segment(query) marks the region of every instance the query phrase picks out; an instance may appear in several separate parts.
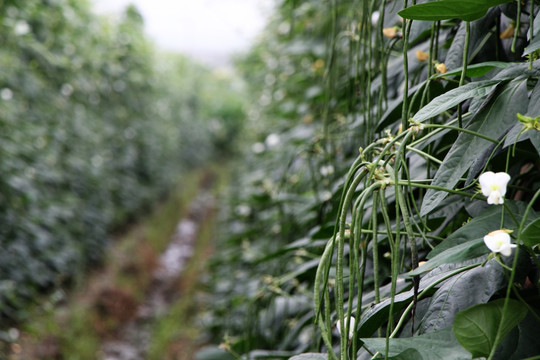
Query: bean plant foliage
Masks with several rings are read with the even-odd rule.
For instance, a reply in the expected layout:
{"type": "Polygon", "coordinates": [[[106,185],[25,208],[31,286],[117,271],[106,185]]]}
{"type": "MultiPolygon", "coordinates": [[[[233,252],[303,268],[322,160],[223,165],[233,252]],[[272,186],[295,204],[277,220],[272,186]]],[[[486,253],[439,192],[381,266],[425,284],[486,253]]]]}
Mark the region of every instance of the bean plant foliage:
{"type": "Polygon", "coordinates": [[[81,272],[99,264],[112,232],[142,213],[171,190],[185,170],[210,160],[219,146],[220,155],[232,149],[223,140],[235,132],[242,119],[242,102],[224,81],[214,76],[210,70],[182,56],[159,53],[144,34],[142,17],[134,6],[129,6],[117,21],[93,15],[89,2],[79,0],[7,1],[0,2],[0,174],[0,341],[11,341],[8,329],[29,317],[35,307],[62,299],[62,292],[53,292],[61,285],[74,284],[81,272]],[[212,100],[210,93],[223,92],[222,102],[212,100]]]}
{"type": "Polygon", "coordinates": [[[404,1],[385,0],[349,1],[278,0],[275,13],[263,36],[248,54],[237,61],[239,70],[245,74],[253,99],[249,114],[253,139],[246,153],[226,220],[229,231],[223,237],[214,261],[212,310],[207,313],[211,332],[222,348],[200,352],[200,359],[229,354],[231,358],[312,360],[317,359],[533,359],[540,355],[539,233],[540,160],[539,5],[537,1],[474,0],[404,1]]]}

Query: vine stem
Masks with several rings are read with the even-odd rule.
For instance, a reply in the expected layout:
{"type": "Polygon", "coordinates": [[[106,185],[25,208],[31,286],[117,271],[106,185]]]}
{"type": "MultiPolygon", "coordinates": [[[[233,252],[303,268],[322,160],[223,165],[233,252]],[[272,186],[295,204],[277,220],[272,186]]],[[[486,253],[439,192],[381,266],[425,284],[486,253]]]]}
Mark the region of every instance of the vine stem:
{"type": "MultiPolygon", "coordinates": [[[[347,192],[340,216],[339,231],[337,246],[338,246],[336,266],[336,312],[339,320],[341,337],[340,338],[340,359],[345,360],[347,356],[348,332],[345,325],[343,304],[344,304],[343,268],[345,235],[345,228],[348,210],[356,189],[363,177],[357,177],[353,182],[347,192]]],[[[381,183],[377,182],[366,188],[362,193],[363,199],[360,204],[361,207],[371,193],[377,188],[381,186],[381,183]]]]}
{"type": "MultiPolygon", "coordinates": [[[[351,167],[348,174],[344,185],[344,189],[350,187],[356,173],[360,169],[367,163],[362,160],[362,155],[359,155],[351,167]]],[[[324,270],[325,274],[323,288],[322,292],[325,293],[329,276],[330,268],[330,262],[324,263],[320,262],[317,269],[317,273],[324,270]]],[[[331,250],[330,257],[333,253],[335,244],[333,241],[338,234],[338,224],[336,224],[332,237],[331,250]]],[[[345,189],[342,193],[338,209],[342,209],[345,199],[346,194],[345,189]]],[[[316,310],[315,321],[317,324],[321,309],[321,304],[319,301],[319,305],[315,307],[316,310]]],[[[364,168],[361,172],[357,177],[363,177],[369,172],[364,168]]],[[[316,291],[318,291],[319,282],[315,282],[316,291]]],[[[371,143],[366,149],[376,145],[375,143],[371,143]]],[[[317,301],[319,297],[315,296],[315,301],[317,301]]]]}
{"type": "MultiPolygon", "coordinates": [[[[362,158],[360,155],[355,161],[348,174],[345,184],[345,189],[342,195],[339,208],[341,212],[339,219],[339,223],[324,251],[320,262],[316,272],[314,288],[314,306],[316,310],[315,322],[319,324],[325,344],[328,348],[328,352],[333,359],[337,360],[332,348],[330,336],[329,312],[330,314],[328,292],[326,291],[331,263],[331,259],[333,255],[336,242],[338,242],[338,253],[340,244],[344,242],[345,233],[344,229],[347,211],[352,199],[354,193],[354,189],[358,186],[368,172],[365,168],[355,177],[356,172],[361,168],[363,164],[362,158]],[[324,303],[324,315],[326,322],[320,316],[321,307],[324,303]],[[321,301],[321,282],[324,299],[321,301]]],[[[343,319],[343,308],[337,309],[339,319],[343,319]]],[[[343,327],[343,321],[341,321],[341,327],[343,327]]],[[[340,328],[343,334],[344,328],[340,328]]],[[[340,261],[338,256],[338,267],[340,261]]],[[[339,298],[339,291],[337,291],[337,295],[339,298]]]]}
{"type": "MultiPolygon", "coordinates": [[[[497,347],[502,340],[502,329],[507,311],[511,292],[513,287],[518,260],[518,256],[520,247],[518,245],[515,249],[513,262],[507,288],[505,300],[499,324],[494,342],[487,360],[492,360],[495,354],[497,347]]],[[[518,229],[517,238],[518,244],[521,237],[522,231],[523,231],[530,211],[533,205],[540,195],[540,189],[539,189],[528,204],[521,221],[518,229]]]]}
{"type": "Polygon", "coordinates": [[[377,239],[378,235],[377,212],[375,211],[378,200],[378,192],[374,192],[373,195],[372,218],[373,242],[372,246],[373,256],[374,283],[375,301],[377,305],[380,301],[380,292],[379,287],[380,283],[379,272],[379,254],[378,243],[377,239]]]}
{"type": "MultiPolygon", "coordinates": [[[[403,28],[403,55],[404,77],[403,104],[402,105],[402,114],[401,125],[403,130],[407,129],[408,121],[409,106],[408,97],[409,82],[408,65],[408,49],[409,45],[408,42],[409,36],[409,32],[412,22],[412,20],[405,19],[405,25],[403,28]]],[[[403,5],[403,9],[407,9],[408,1],[404,0],[403,5]]]]}
{"type": "MultiPolygon", "coordinates": [[[[458,269],[430,284],[418,294],[417,300],[422,299],[430,290],[442,282],[462,272],[467,271],[483,264],[472,264],[458,269]]],[[[400,330],[410,313],[414,306],[415,301],[411,301],[407,307],[403,312],[394,330],[390,335],[389,338],[393,338],[397,336],[400,330]]],[[[376,359],[380,352],[378,352],[373,355],[372,360],[376,359]]]]}
{"type": "Polygon", "coordinates": [[[478,196],[478,195],[474,193],[470,193],[452,189],[445,188],[440,186],[425,184],[416,182],[399,180],[396,185],[405,186],[409,186],[421,188],[432,189],[439,191],[443,191],[448,193],[460,195],[471,198],[478,196]]]}
{"type": "MultiPolygon", "coordinates": [[[[511,52],[515,53],[516,51],[516,44],[518,36],[520,32],[521,22],[521,1],[517,1],[517,10],[516,23],[514,31],[513,38],[511,46],[511,52]]],[[[532,17],[532,13],[528,16],[532,17]]]]}
{"type": "MultiPolygon", "coordinates": [[[[530,1],[529,20],[529,38],[530,42],[533,38],[534,34],[534,15],[533,17],[534,11],[534,1],[530,1]]],[[[529,70],[532,70],[533,56],[529,55],[529,70]]]]}
{"type": "MultiPolygon", "coordinates": [[[[419,300],[423,298],[430,290],[442,282],[464,271],[472,269],[481,265],[482,264],[472,264],[452,272],[429,285],[418,294],[417,299],[419,300]]],[[[390,338],[394,338],[398,333],[401,327],[405,321],[409,313],[412,309],[414,305],[414,301],[411,302],[404,311],[401,316],[394,330],[390,336],[390,338]]]]}
{"type": "Polygon", "coordinates": [[[394,310],[397,279],[399,272],[399,253],[400,243],[399,238],[394,239],[393,237],[390,218],[387,211],[386,206],[387,204],[384,191],[380,191],[380,205],[382,214],[386,225],[386,229],[391,248],[391,254],[392,258],[391,267],[392,274],[390,296],[391,301],[390,304],[388,324],[386,333],[386,337],[385,358],[388,358],[389,346],[390,339],[389,336],[393,326],[393,316],[394,310]]]}
{"type": "Polygon", "coordinates": [[[445,129],[454,130],[462,132],[478,137],[496,144],[499,144],[499,141],[495,139],[489,137],[477,132],[467,129],[462,128],[458,126],[458,127],[451,126],[447,125],[435,124],[424,124],[426,125],[422,125],[426,128],[440,128],[445,129]]]}
{"type": "MultiPolygon", "coordinates": [[[[399,185],[397,180],[401,177],[398,166],[394,171],[394,181],[396,184],[395,189],[396,201],[399,205],[399,206],[405,227],[405,231],[406,231],[411,253],[411,265],[413,269],[418,268],[418,252],[416,244],[416,241],[410,219],[405,198],[402,191],[401,186],[405,186],[410,187],[411,183],[409,175],[404,183],[408,185],[399,185]]],[[[397,154],[401,154],[400,159],[403,159],[397,164],[401,163],[405,170],[407,166],[403,157],[406,150],[406,145],[413,133],[409,132],[408,136],[403,141],[398,150],[397,154]]],[[[414,319],[414,314],[417,301],[417,296],[420,280],[419,276],[413,276],[413,288],[414,292],[413,303],[415,304],[412,309],[414,319]]],[[[393,169],[387,164],[387,170],[391,175],[393,169]]],[[[414,327],[414,320],[413,321],[413,329],[414,327]]]]}
{"type": "MultiPolygon", "coordinates": [[[[464,49],[463,51],[462,70],[459,82],[459,88],[464,84],[465,76],[467,70],[468,58],[468,54],[470,38],[470,22],[466,20],[465,25],[466,31],[464,49]]],[[[458,127],[463,129],[462,118],[462,107],[461,102],[458,106],[458,127]]]]}
{"type": "MultiPolygon", "coordinates": [[[[320,309],[321,303],[322,302],[320,296],[320,285],[323,274],[323,270],[325,269],[325,265],[330,262],[333,252],[334,245],[334,241],[335,237],[332,237],[329,242],[328,242],[322,255],[317,270],[315,278],[314,295],[314,305],[315,309],[320,309]]],[[[318,316],[316,319],[321,330],[321,335],[330,355],[333,360],[337,360],[337,358],[332,350],[331,340],[329,336],[330,331],[328,326],[324,321],[322,317],[318,316]]]]}

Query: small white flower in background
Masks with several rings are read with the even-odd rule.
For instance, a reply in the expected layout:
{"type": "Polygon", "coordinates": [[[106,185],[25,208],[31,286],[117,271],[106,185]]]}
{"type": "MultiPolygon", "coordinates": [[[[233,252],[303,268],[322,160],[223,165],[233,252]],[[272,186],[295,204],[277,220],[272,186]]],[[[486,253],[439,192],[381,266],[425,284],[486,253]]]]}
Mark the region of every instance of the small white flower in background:
{"type": "Polygon", "coordinates": [[[237,206],[236,205],[235,210],[236,214],[240,216],[245,217],[249,216],[251,213],[251,209],[248,205],[244,204],[242,204],[237,206]]]}
{"type": "Polygon", "coordinates": [[[20,335],[20,331],[18,329],[14,328],[10,328],[8,332],[9,337],[14,341],[18,339],[20,335]]]}
{"type": "Polygon", "coordinates": [[[504,196],[506,193],[506,186],[510,179],[510,177],[507,173],[503,172],[494,173],[490,171],[480,174],[479,181],[483,195],[488,197],[487,200],[488,204],[494,204],[496,205],[504,203],[504,196]]]}
{"type": "Polygon", "coordinates": [[[332,193],[330,191],[326,190],[321,193],[321,200],[323,201],[327,201],[331,200],[332,196],[332,193]]]}
{"type": "Polygon", "coordinates": [[[68,97],[73,93],[74,89],[72,85],[65,83],[67,84],[63,84],[60,91],[63,96],[68,97]]]}
{"type": "Polygon", "coordinates": [[[253,144],[251,148],[253,153],[258,154],[259,154],[265,151],[266,147],[265,147],[264,143],[260,142],[257,142],[253,144]]]}
{"type": "Polygon", "coordinates": [[[269,134],[265,140],[265,144],[270,148],[277,146],[280,142],[280,138],[278,134],[272,133],[273,134],[269,134]]]}
{"type": "Polygon", "coordinates": [[[380,12],[378,11],[374,11],[371,15],[371,23],[373,27],[376,27],[380,18],[380,12]]]}
{"type": "MultiPolygon", "coordinates": [[[[355,327],[355,318],[351,316],[350,318],[349,329],[349,338],[350,340],[353,336],[354,331],[355,327]]],[[[336,326],[338,332],[341,336],[341,322],[342,321],[338,320],[336,326]]],[[[346,328],[347,323],[345,320],[344,328],[346,328]]]]}
{"type": "Polygon", "coordinates": [[[11,89],[7,88],[4,88],[0,90],[0,96],[2,99],[3,100],[9,101],[10,100],[13,98],[13,93],[11,89]]]}
{"type": "Polygon", "coordinates": [[[30,27],[28,23],[24,21],[20,20],[15,23],[14,30],[15,34],[21,36],[19,35],[24,35],[30,32],[30,27]]]}
{"type": "Polygon", "coordinates": [[[321,175],[326,177],[327,176],[332,175],[334,172],[334,167],[331,165],[323,165],[325,166],[321,166],[320,171],[321,175]]]}
{"type": "Polygon", "coordinates": [[[514,248],[517,246],[515,244],[511,244],[511,239],[508,230],[501,229],[503,230],[498,230],[491,232],[484,237],[484,241],[486,245],[491,251],[496,253],[500,253],[505,256],[510,256],[512,252],[512,248],[514,248]]]}

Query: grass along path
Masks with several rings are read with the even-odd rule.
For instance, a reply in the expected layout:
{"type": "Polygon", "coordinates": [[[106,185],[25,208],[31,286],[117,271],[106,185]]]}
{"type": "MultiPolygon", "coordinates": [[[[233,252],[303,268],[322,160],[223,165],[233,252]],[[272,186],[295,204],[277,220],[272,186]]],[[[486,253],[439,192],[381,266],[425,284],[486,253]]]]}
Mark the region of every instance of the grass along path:
{"type": "Polygon", "coordinates": [[[68,294],[63,291],[55,293],[23,329],[13,330],[14,340],[11,345],[10,360],[55,359],[83,360],[88,359],[129,360],[144,359],[192,359],[199,345],[200,330],[195,321],[198,306],[197,297],[197,285],[211,251],[211,243],[216,211],[213,199],[225,181],[222,169],[214,168],[195,171],[183,179],[176,192],[142,222],[120,236],[111,244],[104,266],[81,281],[79,286],[68,294]]]}

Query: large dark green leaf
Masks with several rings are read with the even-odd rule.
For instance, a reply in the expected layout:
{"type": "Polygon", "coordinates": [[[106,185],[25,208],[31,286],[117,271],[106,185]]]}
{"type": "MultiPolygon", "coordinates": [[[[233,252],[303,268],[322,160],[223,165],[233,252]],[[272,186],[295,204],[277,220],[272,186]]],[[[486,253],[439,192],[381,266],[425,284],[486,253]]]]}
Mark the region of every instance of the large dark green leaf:
{"type": "MultiPolygon", "coordinates": [[[[387,299],[374,305],[362,314],[362,317],[358,327],[357,334],[361,337],[365,337],[372,336],[379,327],[388,320],[389,310],[390,312],[391,299],[387,299]]],[[[412,299],[414,295],[413,290],[394,296],[394,305],[393,310],[397,312],[404,308],[412,299]]]]}
{"type": "Polygon", "coordinates": [[[200,360],[231,360],[236,358],[231,354],[217,347],[212,346],[208,346],[198,351],[195,356],[195,359],[200,360]]]}
{"type": "MultiPolygon", "coordinates": [[[[444,93],[444,89],[441,83],[436,81],[431,81],[429,82],[423,82],[410,89],[408,94],[410,110],[411,114],[420,109],[422,96],[418,96],[417,92],[423,92],[427,84],[430,98],[435,98],[444,93]]],[[[387,109],[381,118],[376,130],[381,131],[386,127],[395,124],[396,120],[401,119],[402,113],[403,97],[400,97],[390,103],[387,109]]]]}
{"type": "MultiPolygon", "coordinates": [[[[363,313],[359,323],[357,332],[360,337],[372,336],[374,332],[388,320],[391,303],[391,298],[387,298],[377,304],[373,304],[363,313]]],[[[450,273],[456,270],[456,266],[451,265],[449,266],[443,266],[430,272],[423,277],[419,285],[418,291],[421,292],[431,285],[440,281],[450,273]]],[[[393,301],[394,305],[393,312],[398,312],[411,302],[414,297],[414,290],[408,290],[395,296],[393,301]]],[[[471,265],[473,262],[469,262],[465,265],[471,265]]],[[[384,289],[388,290],[387,286],[380,289],[384,289]]],[[[398,283],[397,288],[399,289],[400,285],[398,283]]],[[[432,294],[436,289],[432,289],[432,294]]]]}
{"type": "Polygon", "coordinates": [[[539,36],[535,36],[533,39],[525,49],[523,55],[528,55],[537,50],[540,49],[540,38],[539,36]]]}
{"type": "MultiPolygon", "coordinates": [[[[250,359],[257,360],[264,360],[262,359],[272,360],[283,359],[283,360],[287,359],[291,359],[291,352],[283,351],[258,350],[254,350],[250,352],[249,353],[247,357],[250,359]]],[[[316,358],[316,360],[323,360],[320,358],[316,358]]]]}
{"type": "Polygon", "coordinates": [[[420,20],[435,21],[459,18],[466,21],[477,20],[486,14],[487,10],[491,7],[511,1],[512,0],[440,0],[411,6],[397,13],[405,19],[420,20]]]}
{"type": "MultiPolygon", "coordinates": [[[[486,247],[482,238],[479,239],[473,240],[452,247],[438,254],[421,266],[417,268],[410,273],[411,276],[418,275],[433,269],[443,264],[456,263],[480,257],[482,255],[487,255],[491,251],[486,247]]],[[[479,258],[477,262],[481,262],[483,259],[479,258]]]]}
{"type": "Polygon", "coordinates": [[[389,360],[423,360],[424,358],[419,351],[413,348],[409,348],[399,354],[395,356],[389,357],[389,360]]]}
{"type": "Polygon", "coordinates": [[[531,246],[531,247],[535,245],[540,244],[540,219],[538,219],[527,225],[521,234],[520,239],[525,245],[531,246]]]}
{"type": "MultiPolygon", "coordinates": [[[[426,360],[462,360],[471,359],[470,355],[457,341],[452,332],[451,327],[439,331],[410,338],[394,338],[389,340],[389,356],[397,356],[411,349],[415,349],[421,355],[421,359],[426,360]]],[[[384,354],[386,349],[386,338],[362,338],[362,340],[367,347],[374,351],[377,351],[384,354]]],[[[401,358],[397,359],[410,359],[405,357],[401,358]]]]}
{"type": "MultiPolygon", "coordinates": [[[[526,81],[519,79],[507,84],[491,104],[482,108],[467,126],[467,129],[477,132],[491,138],[499,138],[513,125],[515,114],[527,108],[528,104],[526,81]]],[[[465,133],[461,133],[443,161],[434,178],[432,185],[449,189],[453,189],[470,167],[474,165],[478,158],[478,154],[491,147],[491,142],[465,133]]],[[[433,209],[447,196],[447,192],[429,189],[423,199],[421,210],[421,215],[426,215],[433,209]]]]}
{"type": "MultiPolygon", "coordinates": [[[[540,343],[538,340],[540,337],[540,327],[537,318],[529,311],[526,316],[518,325],[518,327],[513,329],[498,347],[494,359],[499,360],[519,360],[531,358],[540,354],[540,343]]],[[[535,312],[536,316],[540,315],[540,309],[537,307],[530,307],[535,312]]]]}
{"type": "Polygon", "coordinates": [[[469,99],[479,97],[484,97],[491,93],[501,81],[495,80],[487,80],[483,81],[473,82],[447,92],[435,98],[428,104],[417,112],[413,117],[412,120],[422,122],[442,113],[456,106],[462,102],[469,99]]]}
{"type": "Polygon", "coordinates": [[[499,299],[485,304],[479,304],[462,311],[457,315],[453,326],[455,335],[461,345],[471,353],[475,357],[487,357],[490,353],[493,347],[499,345],[495,343],[500,323],[501,340],[527,315],[527,309],[518,301],[510,299],[505,313],[504,320],[501,324],[503,317],[503,310],[505,299],[499,299]]]}
{"type": "MultiPolygon", "coordinates": [[[[450,235],[442,242],[433,249],[427,256],[428,259],[432,259],[441,253],[453,247],[464,243],[483,238],[487,234],[492,231],[499,229],[501,225],[502,212],[505,211],[503,207],[490,206],[479,215],[475,217],[450,235]]],[[[522,203],[510,200],[506,200],[506,205],[519,220],[525,209],[522,203]]],[[[503,227],[508,228],[515,228],[515,224],[510,216],[505,216],[503,227]]]]}
{"type": "MultiPolygon", "coordinates": [[[[533,129],[520,134],[519,140],[517,137],[523,129],[523,124],[517,121],[516,117],[516,123],[509,133],[504,146],[507,147],[512,145],[518,141],[523,141],[529,139],[538,152],[540,153],[540,131],[534,130],[533,129]]],[[[529,106],[526,113],[523,115],[529,116],[534,118],[540,115],[540,82],[537,82],[531,93],[529,102],[529,106]]]]}
{"type": "Polygon", "coordinates": [[[529,44],[525,49],[523,55],[524,56],[529,54],[539,49],[540,49],[540,36],[538,36],[538,35],[540,31],[540,13],[537,13],[536,17],[535,17],[533,25],[533,29],[534,33],[532,39],[527,39],[531,42],[529,44]]]}
{"type": "Polygon", "coordinates": [[[327,355],[322,353],[306,353],[298,355],[297,355],[290,358],[289,360],[325,360],[327,359],[327,355]]]}
{"type": "MultiPolygon", "coordinates": [[[[490,71],[496,68],[500,68],[503,69],[508,67],[512,64],[506,62],[492,61],[484,62],[467,66],[466,73],[466,77],[478,77],[482,76],[486,74],[490,71]]],[[[444,78],[454,76],[460,76],[462,71],[461,67],[445,73],[433,76],[433,78],[444,78]]]]}
{"type": "MultiPolygon", "coordinates": [[[[419,323],[418,333],[428,333],[448,327],[452,325],[458,312],[480,303],[486,303],[498,291],[506,285],[504,270],[495,260],[491,260],[484,266],[478,266],[472,269],[464,271],[442,283],[435,293],[431,296],[429,305],[421,316],[421,320],[419,323]]],[[[420,282],[420,287],[425,279],[422,278],[420,282]]]]}

